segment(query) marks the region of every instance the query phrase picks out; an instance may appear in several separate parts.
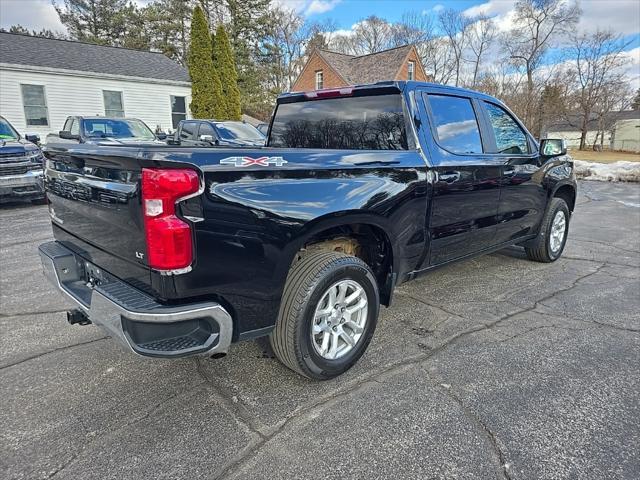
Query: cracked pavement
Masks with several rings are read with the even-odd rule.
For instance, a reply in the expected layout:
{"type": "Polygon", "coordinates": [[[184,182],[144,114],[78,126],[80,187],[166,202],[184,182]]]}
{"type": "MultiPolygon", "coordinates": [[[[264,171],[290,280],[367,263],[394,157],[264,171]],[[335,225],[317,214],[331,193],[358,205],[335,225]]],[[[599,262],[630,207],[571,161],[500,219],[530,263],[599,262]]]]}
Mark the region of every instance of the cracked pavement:
{"type": "Polygon", "coordinates": [[[66,304],[42,276],[36,246],[52,236],[45,206],[13,205],[0,208],[0,371],[2,390],[0,417],[0,477],[8,479],[211,479],[376,478],[413,479],[640,479],[640,378],[640,185],[582,182],[564,257],[552,265],[529,262],[516,247],[438,270],[398,287],[392,308],[382,310],[377,331],[367,353],[351,371],[334,381],[311,382],[282,367],[259,342],[236,344],[225,359],[148,360],[127,354],[94,326],[69,326],[65,319],[66,304]]]}

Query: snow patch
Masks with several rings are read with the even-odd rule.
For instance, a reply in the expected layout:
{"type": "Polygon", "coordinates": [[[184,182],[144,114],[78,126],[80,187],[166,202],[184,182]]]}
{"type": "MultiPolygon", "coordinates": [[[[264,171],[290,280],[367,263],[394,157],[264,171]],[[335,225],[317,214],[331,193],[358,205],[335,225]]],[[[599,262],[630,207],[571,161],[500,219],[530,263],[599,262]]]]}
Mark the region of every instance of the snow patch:
{"type": "Polygon", "coordinates": [[[640,162],[620,161],[608,164],[574,160],[574,168],[575,174],[577,179],[616,182],[640,182],[640,162]]]}

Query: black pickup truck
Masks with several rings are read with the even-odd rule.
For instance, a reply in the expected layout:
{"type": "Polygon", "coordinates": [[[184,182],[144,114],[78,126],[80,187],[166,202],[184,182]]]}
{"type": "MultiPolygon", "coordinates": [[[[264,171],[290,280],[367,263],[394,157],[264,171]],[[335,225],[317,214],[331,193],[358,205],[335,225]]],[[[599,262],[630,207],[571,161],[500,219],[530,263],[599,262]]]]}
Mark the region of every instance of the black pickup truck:
{"type": "Polygon", "coordinates": [[[166,133],[158,136],[141,120],[134,118],[114,118],[98,116],[69,116],[65,121],[63,129],[57,133],[51,133],[47,135],[46,144],[70,144],[87,143],[104,145],[109,143],[116,144],[130,144],[141,145],[157,143],[164,144],[160,140],[166,140],[166,133]]]}
{"type": "Polygon", "coordinates": [[[523,245],[530,260],[554,262],[563,251],[577,192],[572,163],[561,140],[536,141],[502,102],[477,92],[418,82],[386,82],[346,88],[280,95],[278,99],[266,147],[254,149],[69,145],[46,149],[45,179],[55,240],[39,246],[45,273],[76,307],[67,315],[70,323],[98,323],[129,350],[152,358],[226,354],[231,343],[268,335],[277,357],[292,370],[311,378],[328,379],[348,370],[365,351],[376,326],[380,304],[390,306],[395,286],[442,265],[513,245],[523,245]]]}
{"type": "Polygon", "coordinates": [[[38,135],[26,135],[22,137],[4,117],[0,116],[0,203],[26,199],[39,203],[44,200],[43,176],[43,155],[37,144],[40,140],[38,135]]]}
{"type": "Polygon", "coordinates": [[[181,120],[173,138],[168,138],[167,143],[171,145],[178,145],[194,147],[205,146],[222,146],[237,147],[241,146],[250,147],[260,147],[265,145],[266,137],[255,127],[247,123],[238,121],[195,120],[181,120]]]}

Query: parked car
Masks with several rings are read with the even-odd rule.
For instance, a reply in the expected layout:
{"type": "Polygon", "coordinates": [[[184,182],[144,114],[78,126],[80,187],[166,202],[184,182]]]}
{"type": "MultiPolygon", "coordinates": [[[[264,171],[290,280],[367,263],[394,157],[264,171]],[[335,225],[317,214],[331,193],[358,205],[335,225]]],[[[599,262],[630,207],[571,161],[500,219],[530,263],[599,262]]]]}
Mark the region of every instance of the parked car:
{"type": "Polygon", "coordinates": [[[63,129],[57,133],[50,133],[46,139],[46,144],[82,144],[86,143],[113,144],[164,144],[159,140],[164,140],[166,135],[158,136],[141,120],[133,118],[120,118],[76,116],[69,116],[66,120],[63,129]]]}
{"type": "Polygon", "coordinates": [[[78,307],[67,315],[71,323],[98,323],[132,352],[151,357],[218,356],[225,354],[231,343],[268,335],[275,354],[288,368],[313,379],[327,379],[343,373],[362,356],[375,330],[380,304],[390,306],[395,286],[444,265],[514,245],[522,246],[531,260],[553,263],[563,253],[577,190],[572,164],[562,140],[544,139],[539,145],[511,111],[496,98],[468,90],[418,82],[385,82],[376,84],[279,96],[266,148],[103,147],[91,145],[45,153],[49,158],[45,175],[55,241],[39,246],[45,273],[78,307]]]}
{"type": "Polygon", "coordinates": [[[260,131],[248,123],[237,121],[195,120],[183,120],[179,122],[177,130],[172,139],[168,139],[168,143],[173,145],[194,146],[264,146],[266,138],[260,131]]]}
{"type": "Polygon", "coordinates": [[[24,199],[41,202],[44,198],[43,177],[43,155],[37,144],[41,139],[36,135],[27,135],[23,137],[16,130],[4,117],[0,116],[0,203],[20,199],[24,199]]]}

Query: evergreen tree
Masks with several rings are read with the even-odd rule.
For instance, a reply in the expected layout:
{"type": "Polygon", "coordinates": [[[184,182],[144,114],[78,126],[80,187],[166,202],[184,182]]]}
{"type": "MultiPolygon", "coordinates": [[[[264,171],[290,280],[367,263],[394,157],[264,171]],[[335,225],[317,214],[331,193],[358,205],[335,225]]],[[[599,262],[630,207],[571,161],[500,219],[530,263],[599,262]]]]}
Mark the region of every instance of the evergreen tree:
{"type": "Polygon", "coordinates": [[[149,49],[161,52],[184,66],[187,66],[187,57],[189,37],[189,27],[193,9],[192,0],[155,0],[140,9],[149,43],[149,49]]]}
{"type": "Polygon", "coordinates": [[[66,37],[63,33],[43,28],[39,31],[35,30],[35,29],[30,31],[26,28],[19,24],[17,25],[12,25],[8,30],[4,28],[0,28],[0,32],[4,32],[20,34],[32,36],[42,37],[54,39],[66,39],[66,37]]]}
{"type": "Polygon", "coordinates": [[[221,76],[219,64],[217,60],[216,51],[216,37],[214,32],[211,32],[211,42],[212,58],[214,74],[214,80],[216,84],[220,83],[221,99],[216,106],[215,115],[215,119],[224,120],[228,119],[227,103],[224,97],[224,88],[221,76]]]}
{"type": "Polygon", "coordinates": [[[221,113],[220,109],[224,102],[220,80],[215,73],[212,57],[211,40],[208,24],[203,11],[200,7],[196,6],[193,11],[188,59],[188,67],[192,85],[192,101],[190,105],[191,112],[194,118],[217,118],[217,114],[221,113]]]}
{"type": "Polygon", "coordinates": [[[214,67],[217,67],[216,54],[216,39],[215,32],[211,31],[211,42],[212,56],[212,60],[214,64],[214,67]]]}
{"type": "Polygon", "coordinates": [[[105,45],[122,46],[128,39],[130,43],[134,42],[137,34],[136,29],[131,26],[139,15],[139,11],[135,5],[128,0],[64,0],[62,5],[53,2],[53,4],[62,24],[68,29],[71,38],[87,42],[105,45]]]}
{"type": "Polygon", "coordinates": [[[215,35],[215,50],[216,66],[219,73],[226,109],[226,119],[233,120],[241,120],[241,101],[240,92],[238,86],[238,77],[234,57],[227,34],[223,25],[219,25],[215,35]]]}

